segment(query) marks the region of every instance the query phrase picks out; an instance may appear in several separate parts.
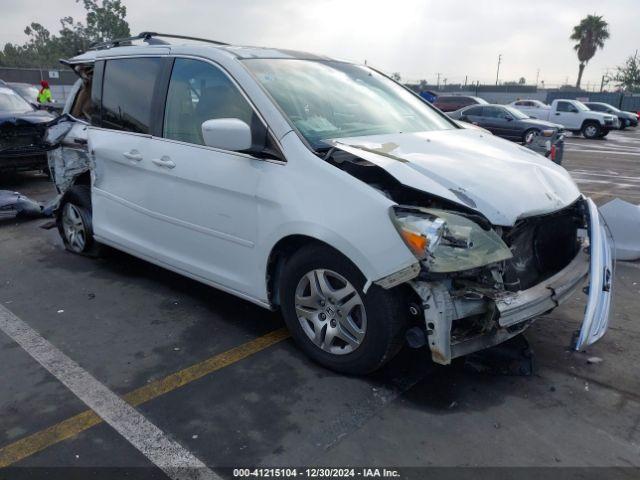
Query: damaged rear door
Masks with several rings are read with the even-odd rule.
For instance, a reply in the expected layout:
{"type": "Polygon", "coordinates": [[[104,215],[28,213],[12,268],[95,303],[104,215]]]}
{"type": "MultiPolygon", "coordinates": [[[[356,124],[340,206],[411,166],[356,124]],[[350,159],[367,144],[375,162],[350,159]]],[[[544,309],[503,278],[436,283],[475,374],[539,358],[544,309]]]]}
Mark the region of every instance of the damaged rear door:
{"type": "Polygon", "coordinates": [[[79,77],[74,85],[60,117],[50,125],[47,132],[46,141],[53,149],[48,152],[48,163],[52,178],[59,193],[63,194],[72,186],[80,175],[89,171],[91,167],[87,144],[88,138],[88,130],[92,117],[97,113],[94,100],[92,96],[92,84],[94,73],[94,61],[71,64],[64,60],[63,63],[70,66],[79,77]]]}

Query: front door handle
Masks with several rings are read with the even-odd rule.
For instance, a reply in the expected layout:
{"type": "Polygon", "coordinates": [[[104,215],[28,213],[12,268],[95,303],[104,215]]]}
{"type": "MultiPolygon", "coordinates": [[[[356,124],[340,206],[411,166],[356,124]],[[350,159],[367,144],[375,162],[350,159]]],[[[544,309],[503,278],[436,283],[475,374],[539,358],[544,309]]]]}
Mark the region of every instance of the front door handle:
{"type": "Polygon", "coordinates": [[[167,156],[162,156],[162,157],[158,159],[154,159],[150,160],[156,165],[162,167],[171,169],[175,167],[177,165],[167,156]]]}
{"type": "Polygon", "coordinates": [[[124,152],[123,155],[126,158],[133,161],[137,162],[142,161],[143,157],[137,150],[133,149],[128,152],[124,152]]]}

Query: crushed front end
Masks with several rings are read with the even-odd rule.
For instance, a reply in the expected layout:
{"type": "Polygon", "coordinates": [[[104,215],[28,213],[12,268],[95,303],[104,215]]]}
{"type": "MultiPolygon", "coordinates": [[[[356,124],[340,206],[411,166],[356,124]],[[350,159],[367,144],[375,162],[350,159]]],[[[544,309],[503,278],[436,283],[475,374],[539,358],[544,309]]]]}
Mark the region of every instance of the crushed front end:
{"type": "Polygon", "coordinates": [[[0,119],[0,171],[21,171],[41,169],[45,169],[47,165],[46,151],[50,150],[44,139],[48,123],[53,119],[47,115],[23,115],[0,119]]]}
{"type": "Polygon", "coordinates": [[[487,222],[464,213],[409,206],[395,207],[392,217],[401,236],[420,260],[420,272],[409,282],[420,301],[421,336],[430,349],[434,363],[448,364],[455,358],[496,345],[524,331],[537,317],[550,311],[562,303],[589,278],[590,287],[586,289],[589,299],[582,330],[573,338],[573,347],[580,349],[600,338],[607,328],[613,266],[608,236],[595,206],[590,199],[581,198],[573,204],[554,213],[523,218],[510,227],[494,227],[487,222]]]}

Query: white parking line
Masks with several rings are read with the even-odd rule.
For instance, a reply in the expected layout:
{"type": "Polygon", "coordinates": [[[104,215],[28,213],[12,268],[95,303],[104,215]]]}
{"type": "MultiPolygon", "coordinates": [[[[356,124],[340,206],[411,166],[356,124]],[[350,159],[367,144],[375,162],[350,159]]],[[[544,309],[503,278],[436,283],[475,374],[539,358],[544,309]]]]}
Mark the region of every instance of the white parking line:
{"type": "Polygon", "coordinates": [[[175,441],[170,439],[155,425],[135,409],[110,390],[6,308],[0,305],[0,330],[11,338],[90,408],[152,462],[174,480],[193,480],[197,479],[220,480],[220,477],[210,470],[204,463],[175,441]]]}
{"type": "Polygon", "coordinates": [[[620,151],[606,150],[584,149],[568,149],[567,151],[573,152],[586,153],[612,154],[619,155],[640,156],[640,153],[637,153],[629,151],[620,151]]]}

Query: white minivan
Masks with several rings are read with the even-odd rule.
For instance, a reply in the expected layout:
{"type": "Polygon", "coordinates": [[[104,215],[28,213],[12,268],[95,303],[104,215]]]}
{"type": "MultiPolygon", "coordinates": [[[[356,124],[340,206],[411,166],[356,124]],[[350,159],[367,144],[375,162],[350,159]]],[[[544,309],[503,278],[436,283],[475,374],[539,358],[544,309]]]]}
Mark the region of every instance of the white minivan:
{"type": "Polygon", "coordinates": [[[607,232],[593,202],[582,195],[565,170],[537,153],[478,129],[465,129],[399,84],[368,67],[295,51],[204,43],[169,44],[149,34],[100,46],[66,62],[81,76],[54,132],[60,147],[50,153],[50,166],[61,196],[57,219],[64,244],[72,252],[84,254],[103,243],[270,309],[279,309],[298,346],[317,362],[339,372],[368,373],[382,366],[410,339],[412,347],[428,346],[432,360],[441,363],[495,345],[521,333],[539,316],[553,310],[587,280],[585,321],[571,342],[579,350],[601,338],[607,329],[613,267],[607,232]]]}

